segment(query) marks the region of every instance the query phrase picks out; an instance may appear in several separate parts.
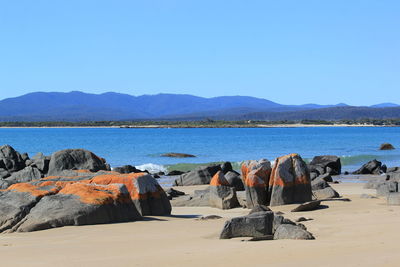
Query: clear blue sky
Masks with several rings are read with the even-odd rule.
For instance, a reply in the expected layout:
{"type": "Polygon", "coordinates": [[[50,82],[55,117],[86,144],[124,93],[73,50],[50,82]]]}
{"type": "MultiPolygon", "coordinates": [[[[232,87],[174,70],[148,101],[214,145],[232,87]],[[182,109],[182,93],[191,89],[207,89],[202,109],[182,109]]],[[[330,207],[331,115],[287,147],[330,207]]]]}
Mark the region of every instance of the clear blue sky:
{"type": "Polygon", "coordinates": [[[114,91],[136,95],[164,93],[185,93],[208,97],[223,95],[247,95],[265,98],[284,104],[318,103],[325,104],[344,102],[355,105],[373,104],[383,102],[400,102],[400,1],[373,0],[335,0],[251,1],[219,0],[146,1],[56,0],[0,0],[0,99],[37,91],[67,91],[78,90],[95,93],[114,91]]]}

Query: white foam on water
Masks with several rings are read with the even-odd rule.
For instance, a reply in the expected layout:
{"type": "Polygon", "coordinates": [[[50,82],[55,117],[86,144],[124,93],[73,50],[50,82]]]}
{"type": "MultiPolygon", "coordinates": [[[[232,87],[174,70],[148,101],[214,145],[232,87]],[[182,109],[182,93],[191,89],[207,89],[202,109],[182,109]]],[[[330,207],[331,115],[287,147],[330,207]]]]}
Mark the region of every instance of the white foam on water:
{"type": "Polygon", "coordinates": [[[166,173],[167,171],[166,167],[164,165],[160,165],[151,163],[147,163],[145,164],[134,166],[138,169],[143,171],[146,170],[151,173],[155,173],[162,172],[166,173]]]}

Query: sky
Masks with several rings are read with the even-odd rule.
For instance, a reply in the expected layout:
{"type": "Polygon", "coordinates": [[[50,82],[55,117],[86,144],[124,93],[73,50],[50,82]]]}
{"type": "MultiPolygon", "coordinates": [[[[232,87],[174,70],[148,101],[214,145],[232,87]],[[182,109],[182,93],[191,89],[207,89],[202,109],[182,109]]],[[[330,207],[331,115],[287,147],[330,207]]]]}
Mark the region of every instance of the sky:
{"type": "Polygon", "coordinates": [[[77,90],[92,93],[99,93],[112,91],[134,95],[166,93],[190,94],[207,97],[227,95],[245,95],[264,98],[283,104],[301,104],[308,103],[331,104],[343,102],[353,105],[367,105],[385,102],[400,103],[400,1],[396,0],[278,0],[240,0],[157,0],[136,1],[108,0],[0,0],[0,99],[17,96],[36,91],[68,92],[77,90]]]}

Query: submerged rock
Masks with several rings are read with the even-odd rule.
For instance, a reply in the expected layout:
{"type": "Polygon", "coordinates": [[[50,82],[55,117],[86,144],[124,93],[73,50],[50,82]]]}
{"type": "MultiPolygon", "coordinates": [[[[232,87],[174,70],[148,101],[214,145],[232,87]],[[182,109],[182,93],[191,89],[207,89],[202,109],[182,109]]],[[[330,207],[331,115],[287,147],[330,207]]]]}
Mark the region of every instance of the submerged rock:
{"type": "Polygon", "coordinates": [[[388,143],[383,143],[382,145],[381,143],[379,150],[394,150],[395,148],[392,144],[388,143]]]}
{"type": "Polygon", "coordinates": [[[182,158],[197,157],[194,155],[184,153],[180,153],[170,152],[172,153],[167,153],[160,155],[163,157],[167,157],[182,158]]]}

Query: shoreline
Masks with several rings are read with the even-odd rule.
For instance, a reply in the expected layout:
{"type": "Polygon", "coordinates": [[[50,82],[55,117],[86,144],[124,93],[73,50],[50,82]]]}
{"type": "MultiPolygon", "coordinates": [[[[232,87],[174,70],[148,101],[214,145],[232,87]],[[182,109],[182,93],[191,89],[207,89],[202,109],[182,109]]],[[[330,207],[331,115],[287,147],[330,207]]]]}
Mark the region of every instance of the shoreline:
{"type": "Polygon", "coordinates": [[[355,124],[336,124],[332,125],[326,124],[302,124],[297,124],[268,124],[246,125],[234,125],[236,124],[222,126],[220,125],[216,126],[208,125],[188,126],[176,125],[133,125],[111,126],[0,126],[0,129],[65,129],[95,129],[99,128],[116,129],[167,129],[171,128],[182,129],[189,129],[202,128],[207,129],[238,128],[304,128],[343,127],[363,127],[361,128],[371,127],[375,128],[380,127],[384,128],[389,127],[400,127],[400,125],[391,125],[355,124]]]}

